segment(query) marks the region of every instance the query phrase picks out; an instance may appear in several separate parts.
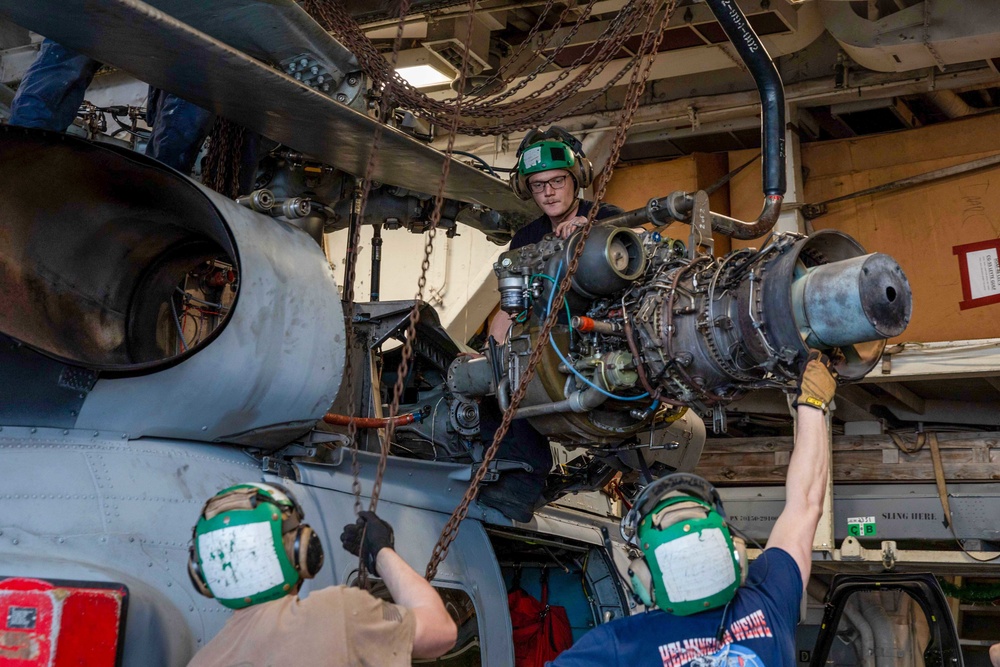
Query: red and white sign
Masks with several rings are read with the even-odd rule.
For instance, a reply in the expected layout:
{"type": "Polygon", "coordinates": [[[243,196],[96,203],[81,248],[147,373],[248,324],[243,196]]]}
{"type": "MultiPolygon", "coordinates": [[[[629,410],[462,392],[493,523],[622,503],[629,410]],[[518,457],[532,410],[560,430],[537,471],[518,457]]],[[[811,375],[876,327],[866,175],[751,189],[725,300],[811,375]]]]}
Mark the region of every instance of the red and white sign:
{"type": "Polygon", "coordinates": [[[961,310],[1000,303],[1000,239],[978,242],[953,247],[953,254],[958,255],[964,301],[959,304],[961,310]]]}
{"type": "Polygon", "coordinates": [[[120,663],[121,646],[128,592],[124,585],[93,582],[70,582],[23,578],[0,579],[0,667],[114,667],[120,663]]]}

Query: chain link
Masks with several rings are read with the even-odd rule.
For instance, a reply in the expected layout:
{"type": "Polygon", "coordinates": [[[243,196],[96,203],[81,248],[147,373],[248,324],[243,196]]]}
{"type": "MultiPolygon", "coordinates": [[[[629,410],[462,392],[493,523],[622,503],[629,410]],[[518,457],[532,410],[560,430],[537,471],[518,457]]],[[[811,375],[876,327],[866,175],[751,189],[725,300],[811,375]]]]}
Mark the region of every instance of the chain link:
{"type": "Polygon", "coordinates": [[[241,158],[245,137],[246,129],[241,125],[220,116],[214,124],[210,136],[208,149],[204,162],[203,184],[210,188],[231,199],[235,198],[240,194],[239,189],[240,172],[242,164],[241,158]]]}

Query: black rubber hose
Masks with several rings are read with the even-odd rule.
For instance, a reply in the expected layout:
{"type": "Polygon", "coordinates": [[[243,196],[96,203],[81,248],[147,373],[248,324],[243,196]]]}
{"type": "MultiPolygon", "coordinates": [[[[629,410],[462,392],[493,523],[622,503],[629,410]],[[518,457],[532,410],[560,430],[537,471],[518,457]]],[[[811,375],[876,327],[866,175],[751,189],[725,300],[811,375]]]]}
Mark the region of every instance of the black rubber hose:
{"type": "Polygon", "coordinates": [[[762,171],[763,191],[765,195],[784,195],[786,188],[784,127],[785,123],[785,110],[783,88],[779,74],[757,35],[734,0],[706,0],[706,2],[753,76],[760,96],[762,108],[762,143],[763,165],[762,171]]]}

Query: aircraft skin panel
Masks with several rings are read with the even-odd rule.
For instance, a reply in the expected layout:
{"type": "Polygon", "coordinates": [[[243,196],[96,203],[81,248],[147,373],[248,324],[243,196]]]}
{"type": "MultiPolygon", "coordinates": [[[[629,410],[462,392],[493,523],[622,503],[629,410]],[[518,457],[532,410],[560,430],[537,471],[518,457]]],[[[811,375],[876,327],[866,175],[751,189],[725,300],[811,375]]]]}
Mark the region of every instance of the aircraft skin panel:
{"type": "Polygon", "coordinates": [[[292,0],[218,0],[208,3],[198,0],[153,0],[149,4],[182,22],[262,61],[273,65],[308,52],[343,71],[360,69],[353,54],[329,34],[292,0]]]}
{"type": "MultiPolygon", "coordinates": [[[[133,438],[146,435],[207,441],[250,442],[239,434],[295,421],[295,433],[305,432],[326,412],[336,396],[343,372],[344,320],[334,277],[317,244],[301,230],[252,212],[204,188],[225,217],[239,249],[241,280],[239,297],[219,337],[174,366],[153,374],[99,379],[87,397],[76,422],[76,428],[118,428],[133,438]]],[[[269,438],[271,446],[287,444],[290,434],[269,438]]]]}
{"type": "Polygon", "coordinates": [[[3,426],[0,442],[0,476],[5,514],[0,551],[2,577],[19,576],[52,579],[122,583],[129,588],[123,666],[183,665],[206,639],[218,632],[226,618],[219,604],[199,595],[188,580],[186,565],[192,528],[204,501],[221,488],[236,482],[260,480],[260,466],[237,448],[162,441],[128,442],[115,433],[3,426]]]}
{"type": "MultiPolygon", "coordinates": [[[[338,539],[344,525],[354,521],[352,493],[262,473],[260,464],[236,447],[154,439],[127,441],[118,433],[4,426],[0,438],[0,475],[5,513],[0,552],[0,579],[12,576],[125,584],[129,592],[124,645],[123,667],[181,666],[222,627],[231,612],[197,593],[187,577],[187,561],[192,529],[205,500],[221,489],[240,482],[272,481],[286,485],[303,505],[306,521],[317,531],[325,549],[325,563],[315,579],[305,582],[303,593],[355,579],[358,560],[342,548],[338,539]]],[[[435,581],[436,586],[461,589],[473,599],[484,666],[513,665],[510,619],[506,611],[506,588],[482,523],[471,520],[464,523],[435,581]]],[[[420,572],[450,513],[422,508],[422,499],[435,493],[420,477],[388,478],[383,489],[385,498],[409,497],[413,507],[384,499],[378,513],[394,526],[397,552],[420,572]]],[[[350,481],[343,467],[327,466],[331,477],[350,481]]],[[[366,470],[373,468],[374,457],[365,458],[366,470]]]]}
{"type": "MultiPolygon", "coordinates": [[[[108,0],[98,3],[82,0],[0,0],[0,12],[15,23],[126,71],[155,86],[168,90],[283,144],[355,175],[364,175],[372,150],[375,128],[382,128],[382,136],[375,160],[373,180],[433,195],[445,158],[444,154],[337,102],[233,48],[137,0],[108,0]]],[[[506,183],[460,162],[453,160],[443,196],[507,212],[536,216],[534,205],[515,198],[506,183]]]]}

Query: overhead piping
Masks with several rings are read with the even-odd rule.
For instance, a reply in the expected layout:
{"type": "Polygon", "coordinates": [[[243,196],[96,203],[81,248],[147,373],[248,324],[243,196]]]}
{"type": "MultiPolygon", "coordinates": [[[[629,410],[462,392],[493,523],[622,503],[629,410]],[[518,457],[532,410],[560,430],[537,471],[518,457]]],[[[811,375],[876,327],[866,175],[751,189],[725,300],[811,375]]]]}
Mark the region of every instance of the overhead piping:
{"type": "MultiPolygon", "coordinates": [[[[733,0],[705,0],[730,41],[754,78],[761,101],[762,169],[762,183],[765,199],[762,211],[755,221],[743,221],[713,212],[709,212],[712,229],[720,234],[743,240],[760,238],[770,231],[777,222],[786,188],[784,129],[785,125],[784,94],[780,76],[760,40],[739,8],[733,0]]],[[[652,222],[664,225],[674,221],[690,223],[694,206],[694,194],[679,191],[662,198],[651,199],[645,207],[603,220],[601,224],[626,227],[652,222]]]]}

